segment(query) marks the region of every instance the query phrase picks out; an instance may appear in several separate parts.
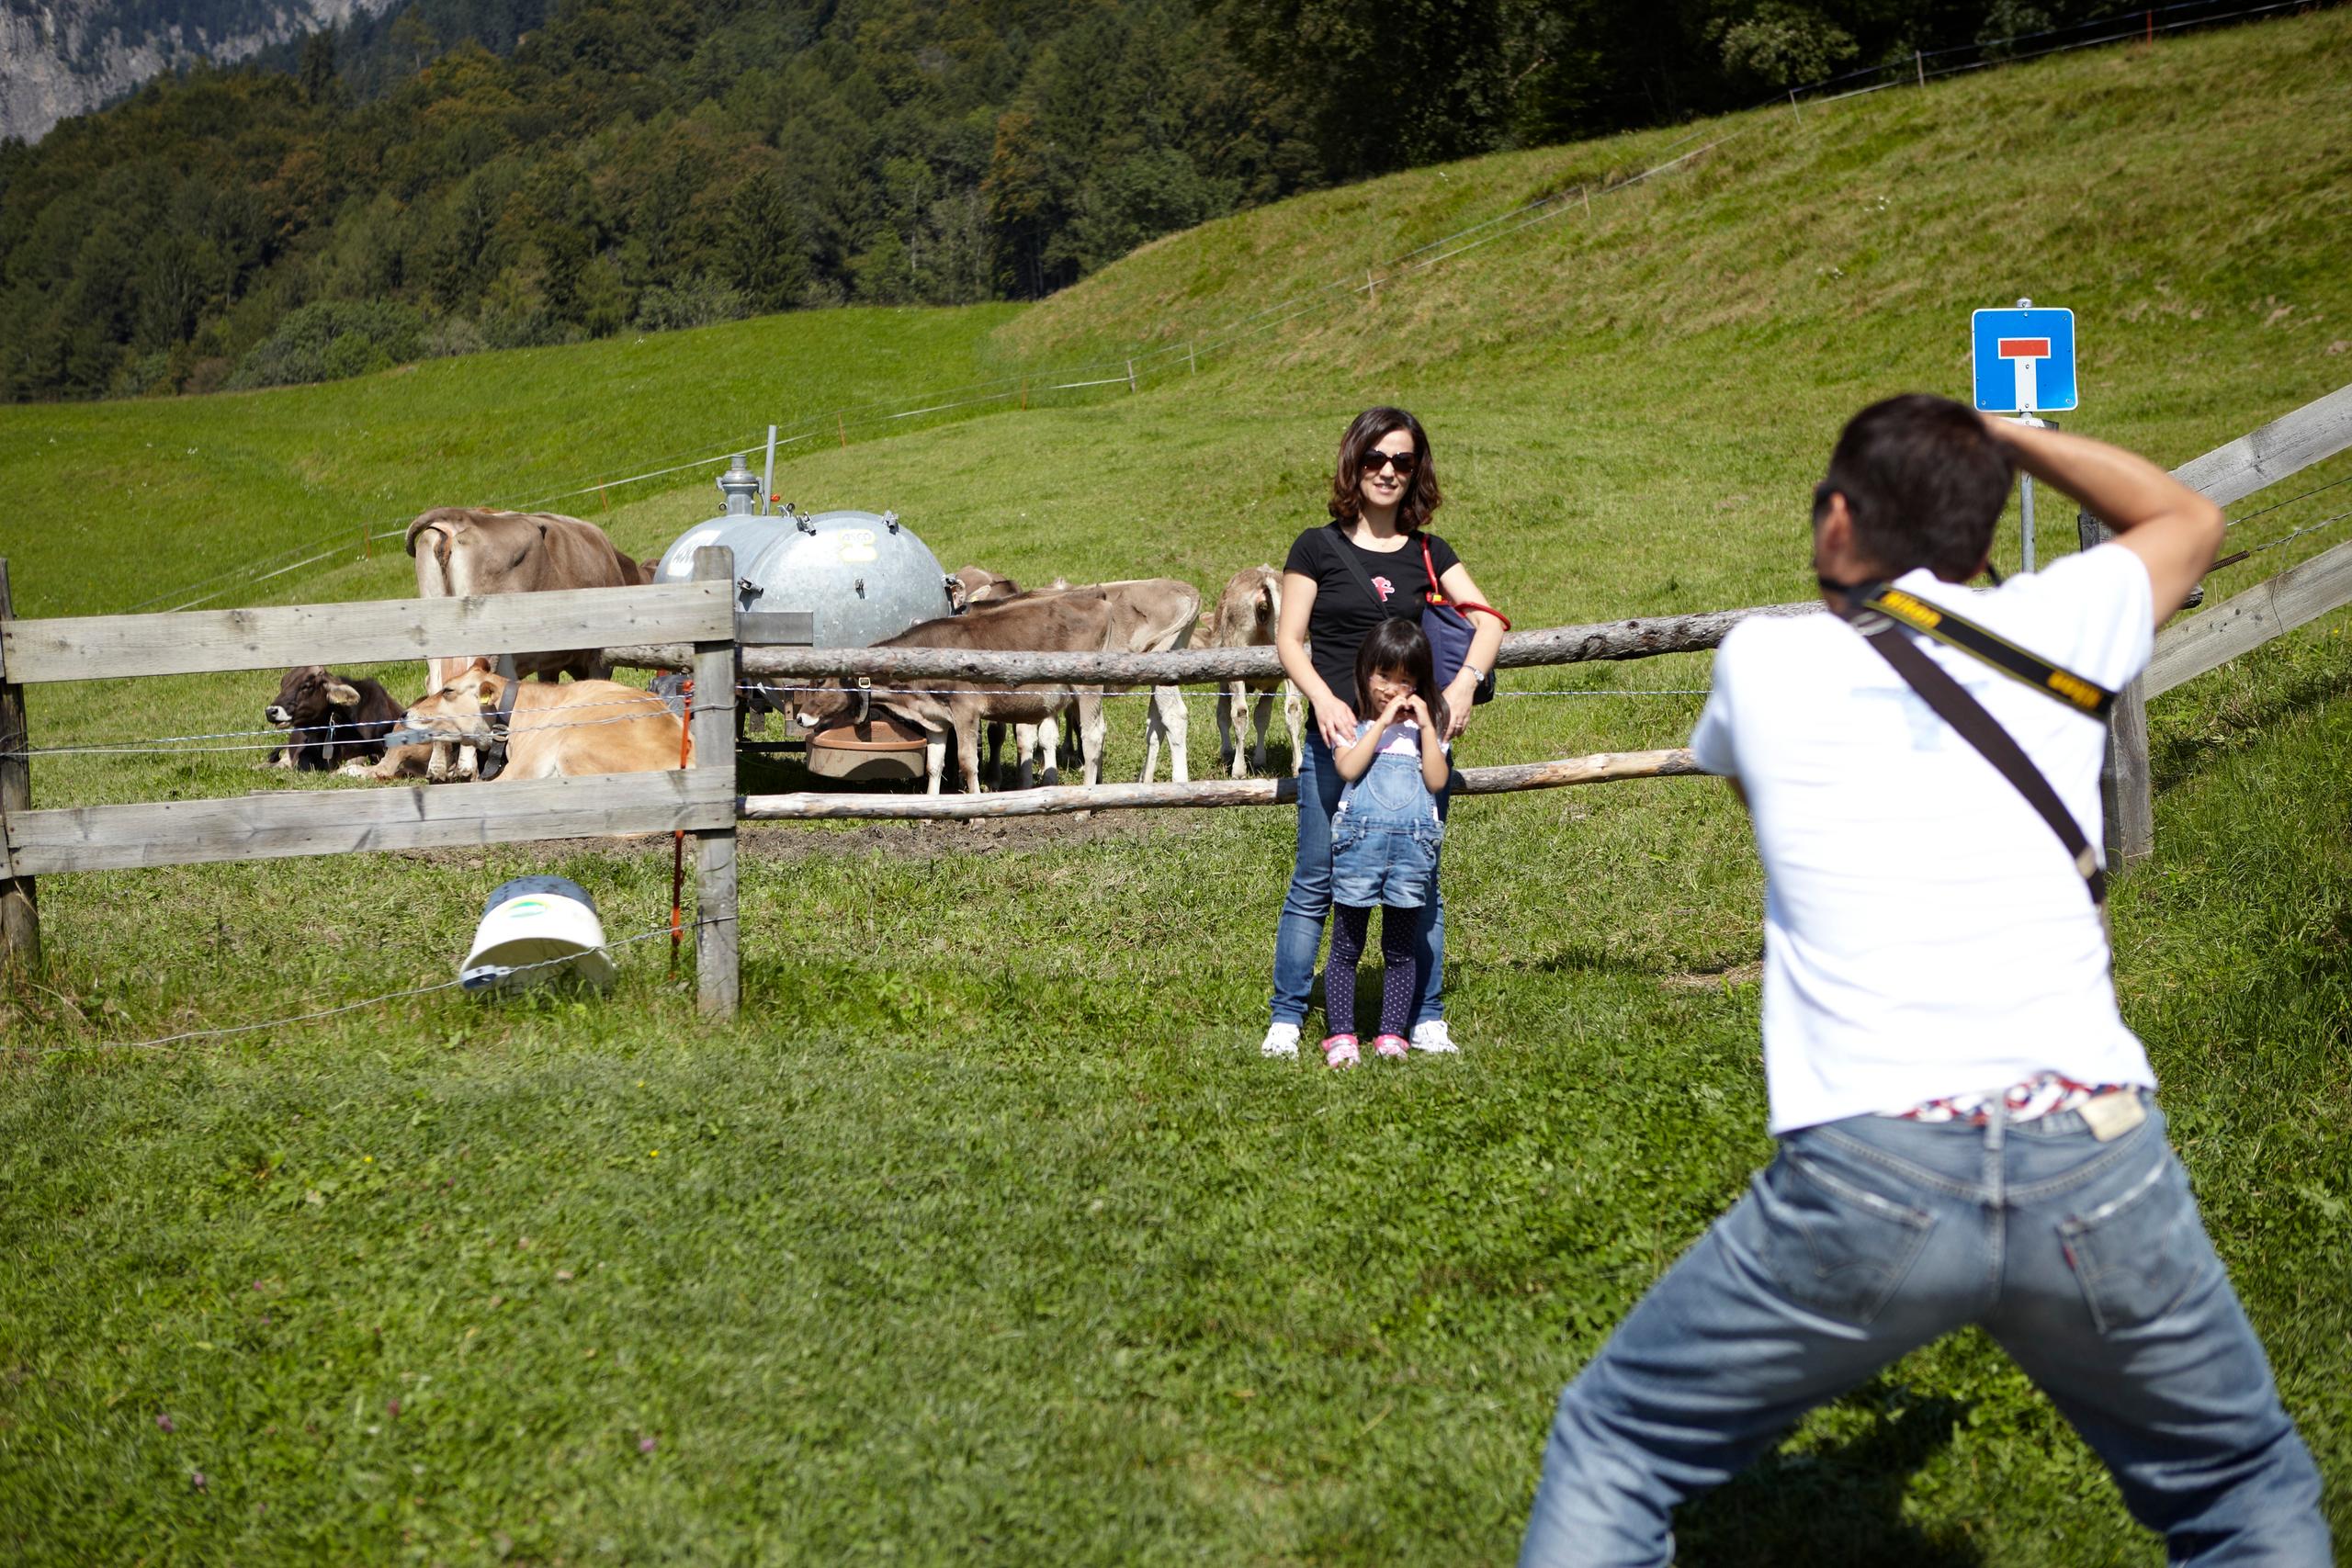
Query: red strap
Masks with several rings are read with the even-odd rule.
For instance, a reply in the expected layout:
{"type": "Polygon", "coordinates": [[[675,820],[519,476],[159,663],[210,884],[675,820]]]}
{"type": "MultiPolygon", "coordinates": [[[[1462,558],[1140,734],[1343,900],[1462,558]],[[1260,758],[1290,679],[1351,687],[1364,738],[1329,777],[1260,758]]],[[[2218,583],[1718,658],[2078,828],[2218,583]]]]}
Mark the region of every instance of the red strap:
{"type": "Polygon", "coordinates": [[[1425,596],[1429,603],[1441,605],[1454,603],[1454,607],[1464,613],[1475,610],[1489,614],[1500,621],[1505,631],[1510,631],[1511,624],[1508,616],[1489,605],[1473,601],[1453,602],[1449,600],[1440,587],[1427,539],[1420,540],[1429,587],[1425,596]]]}

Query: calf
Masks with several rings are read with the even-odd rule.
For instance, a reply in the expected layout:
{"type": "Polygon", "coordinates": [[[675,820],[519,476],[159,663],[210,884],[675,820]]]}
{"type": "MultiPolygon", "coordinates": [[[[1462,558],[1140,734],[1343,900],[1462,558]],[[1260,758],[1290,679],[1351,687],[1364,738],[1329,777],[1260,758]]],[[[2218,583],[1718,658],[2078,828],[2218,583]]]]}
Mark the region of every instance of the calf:
{"type": "Polygon", "coordinates": [[[502,727],[507,761],[494,782],[673,769],[692,763],[684,725],[658,694],[615,682],[593,680],[559,683],[511,681],[495,673],[489,660],[478,659],[449,682],[408,708],[404,727],[432,735],[435,741],[487,750],[500,744],[502,727]]]}
{"type": "Polygon", "coordinates": [[[946,584],[953,613],[960,615],[974,604],[999,601],[1019,595],[1023,590],[1012,580],[975,565],[967,565],[949,576],[946,584]]]}
{"type": "MultiPolygon", "coordinates": [[[[1057,580],[1055,587],[1019,596],[1004,604],[1039,601],[1054,597],[1093,596],[1105,604],[1111,618],[1106,651],[1140,653],[1168,651],[1187,646],[1199,619],[1200,592],[1181,579],[1159,578],[1070,587],[1057,580]]],[[[1172,782],[1189,783],[1186,705],[1181,688],[1173,684],[1154,687],[1147,721],[1147,754],[1140,779],[1148,783],[1154,777],[1162,737],[1169,745],[1172,782]]],[[[1019,735],[1026,784],[1027,757],[1035,752],[1052,753],[1056,746],[1050,719],[1042,736],[1019,735]]]]}
{"type": "MultiPolygon", "coordinates": [[[[795,702],[796,717],[811,733],[838,722],[861,722],[872,704],[885,706],[922,728],[927,739],[928,794],[941,793],[947,739],[954,736],[965,789],[977,794],[984,788],[980,761],[980,728],[989,721],[1032,726],[1076,703],[1088,784],[1098,781],[1102,732],[1100,687],[1048,681],[1012,687],[924,677],[902,684],[841,680],[801,692],[795,702]]],[[[1100,594],[1026,595],[924,623],[875,645],[879,648],[939,648],[992,651],[1102,651],[1110,646],[1113,620],[1110,606],[1100,594]]]]}
{"type": "Polygon", "coordinates": [[[277,698],[265,707],[265,716],[271,725],[290,729],[288,744],[274,750],[269,760],[273,766],[307,771],[323,771],[381,761],[386,750],[383,738],[399,724],[401,708],[374,679],[346,680],[316,664],[291,669],[284,675],[277,698]]]}
{"type": "MultiPolygon", "coordinates": [[[[1228,682],[1218,696],[1217,712],[1221,760],[1228,764],[1231,778],[1244,777],[1246,768],[1238,733],[1254,694],[1255,748],[1250,764],[1261,773],[1267,769],[1266,738],[1274,691],[1281,690],[1295,774],[1304,760],[1301,749],[1302,699],[1288,679],[1272,679],[1228,682]]],[[[1281,611],[1280,574],[1269,566],[1261,565],[1237,572],[1225,587],[1213,614],[1205,645],[1214,648],[1240,648],[1273,645],[1281,611]]]]}

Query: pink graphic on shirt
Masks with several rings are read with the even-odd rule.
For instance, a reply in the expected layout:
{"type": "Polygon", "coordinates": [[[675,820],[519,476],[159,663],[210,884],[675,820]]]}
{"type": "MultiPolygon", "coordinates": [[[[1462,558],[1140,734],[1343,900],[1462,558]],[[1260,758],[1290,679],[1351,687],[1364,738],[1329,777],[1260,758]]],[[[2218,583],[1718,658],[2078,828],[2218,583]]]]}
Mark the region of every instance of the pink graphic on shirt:
{"type": "Polygon", "coordinates": [[[1375,575],[1370,579],[1378,591],[1381,600],[1384,604],[1393,597],[1396,591],[1394,585],[1384,576],[1375,575]]]}

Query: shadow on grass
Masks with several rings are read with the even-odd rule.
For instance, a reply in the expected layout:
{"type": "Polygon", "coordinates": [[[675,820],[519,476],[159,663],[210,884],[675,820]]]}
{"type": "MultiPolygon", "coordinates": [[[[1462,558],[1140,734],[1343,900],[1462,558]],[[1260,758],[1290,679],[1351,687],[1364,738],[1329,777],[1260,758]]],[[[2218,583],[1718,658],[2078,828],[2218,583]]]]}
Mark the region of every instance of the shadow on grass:
{"type": "Polygon", "coordinates": [[[2164,791],[2193,778],[2210,764],[2255,744],[2284,720],[2304,715],[2352,692],[2352,682],[2341,669],[2324,666],[2301,670],[2275,690],[2227,699],[2209,722],[2196,726],[2163,726],[2151,734],[2150,771],[2154,788],[2164,791]]]}
{"type": "Polygon", "coordinates": [[[1739,1568],[1803,1562],[1814,1568],[1901,1563],[1905,1568],[1970,1568],[1985,1561],[1979,1547],[1964,1539],[1926,1531],[1901,1517],[1908,1479],[1948,1443],[1953,1425],[1966,1408],[1961,1401],[1929,1398],[1874,1423],[1871,1430],[1841,1443],[1801,1452],[1775,1452],[1725,1485],[1691,1504],[1677,1517],[1679,1560],[1699,1568],[1739,1568]]]}

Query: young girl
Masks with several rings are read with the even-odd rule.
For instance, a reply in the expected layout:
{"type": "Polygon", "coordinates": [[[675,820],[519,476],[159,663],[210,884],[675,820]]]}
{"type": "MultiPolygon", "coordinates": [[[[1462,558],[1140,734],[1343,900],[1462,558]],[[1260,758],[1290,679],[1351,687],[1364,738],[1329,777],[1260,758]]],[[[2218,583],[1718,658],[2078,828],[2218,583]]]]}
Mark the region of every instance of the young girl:
{"type": "Polygon", "coordinates": [[[1355,985],[1372,908],[1382,906],[1383,999],[1375,1054],[1398,1060],[1408,1055],[1406,1031],[1419,987],[1417,943],[1421,907],[1430,899],[1442,828],[1436,799],[1448,782],[1451,763],[1445,750],[1446,703],[1436,686],[1430,645],[1416,622],[1390,616],[1363,639],[1355,662],[1355,711],[1377,716],[1359,723],[1354,739],[1335,754],[1336,772],[1348,783],[1331,821],[1333,929],[1325,978],[1326,1061],[1331,1068],[1352,1066],[1361,1060],[1354,1023],[1355,985]]]}

